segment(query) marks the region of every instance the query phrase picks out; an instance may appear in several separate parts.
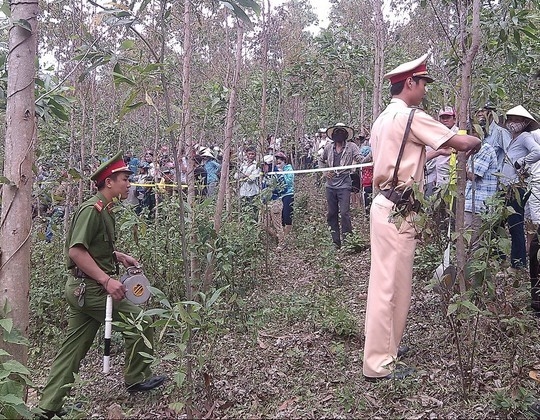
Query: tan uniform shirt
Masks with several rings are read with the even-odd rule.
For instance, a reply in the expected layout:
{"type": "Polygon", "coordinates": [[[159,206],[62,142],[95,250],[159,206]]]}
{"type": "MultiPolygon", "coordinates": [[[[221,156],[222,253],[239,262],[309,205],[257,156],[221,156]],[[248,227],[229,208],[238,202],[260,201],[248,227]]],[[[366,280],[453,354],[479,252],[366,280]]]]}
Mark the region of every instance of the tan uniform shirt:
{"type": "MultiPolygon", "coordinates": [[[[407,122],[411,109],[401,99],[393,98],[387,107],[376,120],[372,128],[370,143],[373,151],[373,184],[375,188],[383,190],[391,187],[392,179],[407,122]]],[[[425,162],[425,145],[437,149],[456,134],[421,110],[416,110],[399,168],[397,186],[400,190],[417,182],[422,190],[424,180],[423,173],[425,162]]]]}

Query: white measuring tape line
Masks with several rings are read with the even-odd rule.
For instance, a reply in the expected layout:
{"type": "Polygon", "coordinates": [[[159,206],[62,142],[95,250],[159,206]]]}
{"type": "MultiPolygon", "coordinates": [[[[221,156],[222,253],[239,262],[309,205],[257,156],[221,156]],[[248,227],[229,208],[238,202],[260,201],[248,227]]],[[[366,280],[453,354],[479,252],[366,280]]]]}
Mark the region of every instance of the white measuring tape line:
{"type": "Polygon", "coordinates": [[[291,171],[287,171],[267,172],[268,175],[298,174],[312,173],[330,171],[338,171],[372,166],[374,162],[368,162],[370,163],[357,164],[335,167],[328,167],[311,169],[295,170],[291,171]]]}

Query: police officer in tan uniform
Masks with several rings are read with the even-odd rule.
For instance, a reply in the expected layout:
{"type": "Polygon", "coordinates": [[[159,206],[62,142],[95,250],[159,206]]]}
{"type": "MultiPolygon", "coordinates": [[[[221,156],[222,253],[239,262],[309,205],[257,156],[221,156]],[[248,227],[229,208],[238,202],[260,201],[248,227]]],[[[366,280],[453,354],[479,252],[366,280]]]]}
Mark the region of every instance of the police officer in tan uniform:
{"type": "MultiPolygon", "coordinates": [[[[66,240],[66,254],[67,266],[72,275],[67,281],[65,287],[65,295],[69,305],[68,327],[60,350],[52,366],[48,381],[43,391],[39,406],[43,418],[65,415],[62,408],[64,398],[68,393],[74,380],[74,374],[79,372],[80,363],[88,351],[100,326],[104,321],[107,294],[111,295],[114,301],[113,314],[113,321],[122,321],[120,314],[137,316],[142,309],[125,299],[126,288],[118,279],[117,261],[126,267],[138,265],[138,260],[114,249],[115,223],[113,211],[115,200],[127,198],[130,185],[128,178],[131,172],[124,162],[121,152],[110,160],[101,165],[91,177],[98,189],[97,194],[82,204],[74,216],[66,240]]],[[[125,359],[124,374],[125,384],[129,392],[140,391],[148,391],[161,385],[165,380],[165,376],[152,376],[149,364],[140,353],[153,354],[153,331],[150,318],[145,318],[143,332],[131,331],[125,335],[125,359]]]]}
{"type": "Polygon", "coordinates": [[[401,65],[383,77],[390,80],[392,101],[375,121],[371,133],[371,143],[373,154],[373,180],[374,190],[382,190],[374,199],[370,212],[371,266],[366,310],[363,373],[367,380],[395,378],[400,379],[412,373],[412,369],[393,370],[391,363],[397,359],[399,346],[404,331],[411,298],[411,291],[413,260],[416,243],[416,232],[409,213],[396,225],[394,213],[396,198],[408,187],[417,184],[420,192],[423,187],[426,144],[436,150],[442,147],[451,147],[459,151],[477,152],[482,144],[478,138],[455,133],[419,109],[415,111],[398,170],[396,185],[392,185],[394,172],[408,119],[412,108],[420,105],[426,93],[426,84],[433,82],[426,69],[427,54],[417,59],[401,65]],[[388,194],[393,186],[397,194],[388,194]]]}

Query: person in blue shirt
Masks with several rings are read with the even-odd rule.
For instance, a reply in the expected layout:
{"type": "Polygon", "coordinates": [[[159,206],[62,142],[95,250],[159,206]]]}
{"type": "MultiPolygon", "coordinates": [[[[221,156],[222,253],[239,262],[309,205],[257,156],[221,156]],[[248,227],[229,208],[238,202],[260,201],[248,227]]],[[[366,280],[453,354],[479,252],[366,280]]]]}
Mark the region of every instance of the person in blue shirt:
{"type": "Polygon", "coordinates": [[[277,250],[280,250],[284,244],[284,232],[282,222],[283,203],[282,196],[287,191],[287,186],[283,175],[269,173],[274,172],[278,172],[279,170],[275,163],[272,155],[264,156],[264,167],[261,185],[261,192],[260,194],[261,200],[264,205],[262,217],[262,223],[265,230],[277,239],[278,245],[277,250]]]}
{"type": "Polygon", "coordinates": [[[216,195],[219,185],[220,174],[221,166],[215,159],[212,153],[209,148],[204,148],[200,154],[203,159],[204,163],[204,167],[206,171],[207,181],[207,195],[211,197],[216,195]]]}
{"type": "Polygon", "coordinates": [[[123,159],[125,163],[133,174],[137,174],[140,160],[136,157],[133,157],[133,156],[131,151],[126,151],[123,157],[123,159]]]}
{"type": "Polygon", "coordinates": [[[491,102],[487,102],[484,107],[478,110],[476,114],[478,121],[484,132],[484,141],[488,144],[492,146],[495,151],[497,158],[497,162],[498,172],[501,172],[504,162],[505,155],[510,143],[512,137],[509,131],[498,123],[499,118],[496,112],[496,107],[491,102]]]}
{"type": "Polygon", "coordinates": [[[283,208],[282,215],[282,222],[285,238],[289,237],[292,231],[294,196],[294,174],[287,174],[288,171],[293,171],[293,168],[291,164],[287,164],[287,156],[282,152],[277,152],[274,156],[278,170],[284,172],[283,177],[286,184],[286,189],[282,195],[283,208]]]}

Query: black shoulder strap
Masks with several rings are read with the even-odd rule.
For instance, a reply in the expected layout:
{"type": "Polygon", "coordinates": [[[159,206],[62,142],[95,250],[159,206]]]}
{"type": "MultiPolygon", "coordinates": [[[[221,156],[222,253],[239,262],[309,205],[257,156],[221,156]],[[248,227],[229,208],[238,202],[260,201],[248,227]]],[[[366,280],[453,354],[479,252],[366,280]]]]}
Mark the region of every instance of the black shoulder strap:
{"type": "Polygon", "coordinates": [[[410,132],[411,126],[416,108],[413,108],[410,113],[408,119],[401,145],[396,163],[395,169],[393,175],[391,189],[393,189],[397,186],[398,180],[398,172],[400,164],[404,151],[405,144],[410,132]]]}

